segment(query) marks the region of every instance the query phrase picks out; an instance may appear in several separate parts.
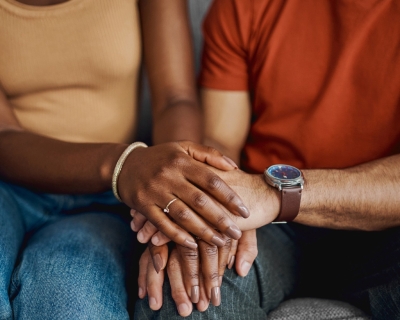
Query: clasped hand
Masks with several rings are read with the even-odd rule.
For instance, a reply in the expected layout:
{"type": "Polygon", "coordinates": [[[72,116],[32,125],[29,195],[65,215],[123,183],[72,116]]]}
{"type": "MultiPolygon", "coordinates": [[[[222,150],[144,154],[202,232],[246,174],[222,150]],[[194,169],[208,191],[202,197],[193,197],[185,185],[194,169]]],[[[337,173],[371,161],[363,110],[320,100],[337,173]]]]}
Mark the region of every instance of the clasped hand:
{"type": "Polygon", "coordinates": [[[234,239],[239,239],[242,233],[233,220],[234,216],[249,217],[249,211],[240,198],[218,175],[209,169],[209,165],[224,170],[232,170],[236,167],[233,162],[214,149],[190,142],[185,141],[164,144],[148,148],[137,148],[129,155],[119,175],[118,188],[122,200],[130,207],[139,212],[149,220],[154,226],[158,230],[175,243],[193,249],[198,248],[194,236],[198,237],[209,244],[224,247],[227,237],[234,239]],[[163,212],[169,202],[168,212],[163,212]],[[171,203],[173,199],[177,200],[171,203]]]}
{"type": "MultiPolygon", "coordinates": [[[[257,243],[255,229],[244,232],[239,242],[227,232],[217,235],[225,243],[218,248],[212,238],[208,241],[197,239],[198,247],[177,245],[173,247],[168,258],[168,248],[165,244],[171,240],[142,214],[135,210],[130,210],[133,218],[131,225],[133,230],[138,232],[138,240],[143,243],[152,240],[140,260],[139,289],[139,297],[144,298],[148,293],[150,306],[154,311],[162,306],[162,286],[164,279],[164,269],[166,268],[170,281],[173,298],[181,315],[186,316],[192,312],[192,303],[196,303],[199,311],[207,310],[210,300],[213,305],[219,305],[221,300],[220,288],[223,275],[226,267],[231,268],[235,265],[238,274],[243,276],[247,274],[257,254],[257,243]]],[[[218,152],[212,149],[205,149],[214,153],[211,158],[203,153],[199,154],[190,153],[196,161],[202,161],[224,170],[231,170],[235,167],[226,163],[218,152]]],[[[237,181],[243,182],[239,188],[248,190],[255,189],[260,185],[260,178],[236,170],[237,174],[232,176],[233,180],[233,185],[237,185],[237,181]]],[[[220,215],[225,214],[224,220],[231,221],[230,217],[239,222],[245,220],[236,218],[227,212],[227,202],[224,209],[220,203],[216,203],[209,193],[204,193],[219,211],[220,215]]],[[[196,163],[200,165],[197,170],[211,169],[207,174],[214,171],[221,175],[219,171],[206,166],[202,163],[196,163]]],[[[177,221],[182,215],[177,214],[171,221],[177,221]]],[[[251,191],[252,195],[259,199],[259,195],[251,191]]],[[[215,179],[215,176],[209,175],[210,179],[215,179]]],[[[205,221],[208,227],[211,221],[205,221]]],[[[251,228],[255,220],[249,224],[251,228]]],[[[189,208],[197,207],[192,204],[189,208]]],[[[225,182],[218,182],[219,186],[225,182]]],[[[227,191],[232,192],[228,186],[227,191]]],[[[160,206],[157,210],[162,211],[160,206]]],[[[265,184],[261,181],[261,186],[265,184]]],[[[209,217],[208,213],[204,216],[209,217]]]]}

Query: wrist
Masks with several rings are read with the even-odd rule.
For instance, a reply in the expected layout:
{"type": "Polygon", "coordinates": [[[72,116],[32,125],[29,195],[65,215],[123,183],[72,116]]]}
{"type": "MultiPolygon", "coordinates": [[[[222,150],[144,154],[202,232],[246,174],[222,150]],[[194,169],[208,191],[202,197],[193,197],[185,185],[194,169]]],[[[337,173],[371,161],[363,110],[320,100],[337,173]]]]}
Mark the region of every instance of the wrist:
{"type": "Polygon", "coordinates": [[[278,216],[280,208],[280,195],[278,190],[268,185],[265,181],[262,174],[245,174],[239,181],[240,185],[243,186],[237,189],[233,185],[233,189],[238,192],[244,202],[248,206],[250,213],[250,217],[246,219],[241,219],[237,222],[239,227],[243,231],[259,228],[272,222],[278,216]]]}
{"type": "Polygon", "coordinates": [[[112,190],[115,197],[121,202],[123,202],[118,190],[118,184],[119,176],[127,159],[134,150],[138,148],[146,148],[148,147],[145,143],[141,142],[135,142],[131,144],[123,151],[117,162],[113,171],[112,180],[112,190]]]}
{"type": "Polygon", "coordinates": [[[112,179],[115,167],[119,159],[124,151],[129,146],[126,144],[109,144],[105,151],[104,157],[101,160],[99,168],[99,175],[105,190],[108,190],[112,188],[112,179]]]}
{"type": "Polygon", "coordinates": [[[259,181],[260,199],[261,199],[258,204],[260,210],[262,210],[262,217],[263,225],[269,224],[277,218],[279,214],[281,206],[281,194],[279,190],[271,186],[266,182],[263,174],[259,174],[257,177],[259,181]]]}

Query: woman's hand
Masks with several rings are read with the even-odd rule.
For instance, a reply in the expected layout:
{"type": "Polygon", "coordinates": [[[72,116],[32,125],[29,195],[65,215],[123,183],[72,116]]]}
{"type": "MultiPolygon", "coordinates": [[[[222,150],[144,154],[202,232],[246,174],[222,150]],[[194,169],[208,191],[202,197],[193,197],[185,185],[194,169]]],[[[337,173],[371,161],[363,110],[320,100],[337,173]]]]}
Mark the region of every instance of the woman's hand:
{"type": "MultiPolygon", "coordinates": [[[[210,167],[211,170],[219,175],[249,206],[251,214],[248,218],[244,219],[240,217],[234,216],[230,213],[226,212],[235,222],[239,226],[242,231],[255,229],[267,224],[274,220],[277,216],[279,212],[280,200],[279,192],[274,188],[267,185],[262,176],[255,174],[248,174],[240,170],[223,171],[210,167]]],[[[162,245],[170,240],[141,214],[135,210],[131,210],[131,214],[133,218],[131,225],[133,231],[137,232],[139,242],[146,243],[151,239],[151,242],[156,245],[162,245]]]]}
{"type": "Polygon", "coordinates": [[[257,242],[255,230],[244,232],[240,240],[226,241],[226,245],[222,248],[210,245],[203,241],[198,240],[199,245],[198,249],[190,249],[177,245],[172,251],[168,261],[168,247],[164,245],[158,247],[151,244],[142,256],[139,265],[139,297],[143,298],[148,294],[151,309],[158,310],[162,305],[162,287],[164,280],[164,269],[166,265],[172,292],[172,297],[176,304],[180,316],[188,316],[192,311],[192,303],[195,303],[199,311],[205,311],[208,307],[210,302],[217,307],[221,301],[220,288],[224,272],[226,267],[231,268],[234,264],[239,275],[246,276],[257,254],[257,242]]]}
{"type": "Polygon", "coordinates": [[[163,144],[148,148],[137,148],[129,155],[122,168],[118,181],[118,190],[123,201],[129,206],[140,212],[160,231],[170,239],[178,244],[191,248],[198,247],[190,233],[199,237],[210,244],[222,247],[225,243],[222,236],[216,229],[230,238],[239,239],[242,233],[225,210],[233,214],[248,218],[249,212],[238,195],[216,174],[209,169],[211,165],[226,170],[231,170],[236,167],[220,153],[214,149],[190,142],[177,142],[163,144]],[[169,202],[168,215],[163,212],[169,202]],[[175,202],[169,203],[176,198],[175,202]]]}

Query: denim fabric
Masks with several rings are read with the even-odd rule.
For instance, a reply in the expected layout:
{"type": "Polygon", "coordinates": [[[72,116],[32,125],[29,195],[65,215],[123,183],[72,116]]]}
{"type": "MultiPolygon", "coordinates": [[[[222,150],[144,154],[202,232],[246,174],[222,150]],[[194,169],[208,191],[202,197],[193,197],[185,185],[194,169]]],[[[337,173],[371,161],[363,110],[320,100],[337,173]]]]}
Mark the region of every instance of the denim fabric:
{"type": "MultiPolygon", "coordinates": [[[[202,313],[195,310],[187,319],[236,319],[247,320],[266,319],[269,312],[276,308],[282,301],[295,297],[316,297],[346,301],[362,309],[376,319],[389,320],[400,319],[400,228],[377,232],[339,231],[315,228],[294,224],[285,225],[269,225],[259,229],[257,233],[259,254],[248,276],[241,278],[232,270],[226,271],[221,289],[222,304],[218,307],[210,306],[208,310],[202,313]]],[[[181,319],[171,297],[169,284],[167,280],[164,289],[164,305],[159,311],[152,311],[148,306],[147,298],[136,302],[135,319],[181,319]]]]}
{"type": "Polygon", "coordinates": [[[19,319],[129,319],[127,308],[126,273],[134,234],[130,231],[128,221],[114,213],[121,208],[111,192],[94,195],[56,195],[36,193],[24,188],[9,184],[0,181],[0,320],[19,319]]]}

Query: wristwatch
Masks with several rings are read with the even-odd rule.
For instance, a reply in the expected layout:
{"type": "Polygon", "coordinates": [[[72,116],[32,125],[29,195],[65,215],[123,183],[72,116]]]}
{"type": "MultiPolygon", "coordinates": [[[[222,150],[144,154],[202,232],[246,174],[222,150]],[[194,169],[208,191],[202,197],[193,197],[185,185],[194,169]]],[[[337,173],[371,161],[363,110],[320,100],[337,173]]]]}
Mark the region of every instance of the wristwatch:
{"type": "Polygon", "coordinates": [[[277,164],[271,166],[264,171],[264,178],[267,183],[281,191],[281,204],[280,211],[277,217],[273,222],[283,223],[291,221],[295,219],[299,212],[302,191],[304,183],[302,172],[298,169],[292,166],[283,164],[277,164]]]}

